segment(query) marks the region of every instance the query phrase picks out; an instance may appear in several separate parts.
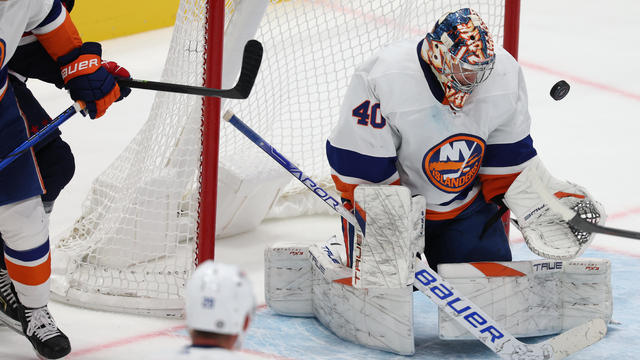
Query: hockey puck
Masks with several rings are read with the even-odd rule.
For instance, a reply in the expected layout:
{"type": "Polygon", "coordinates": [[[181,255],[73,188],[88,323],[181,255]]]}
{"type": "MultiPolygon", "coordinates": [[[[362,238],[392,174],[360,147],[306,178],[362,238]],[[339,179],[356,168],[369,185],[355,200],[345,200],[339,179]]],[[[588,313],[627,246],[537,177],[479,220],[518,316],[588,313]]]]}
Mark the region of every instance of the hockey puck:
{"type": "Polygon", "coordinates": [[[570,89],[570,85],[565,81],[561,80],[552,86],[552,87],[550,91],[550,95],[554,100],[558,101],[564,98],[568,93],[570,89]]]}

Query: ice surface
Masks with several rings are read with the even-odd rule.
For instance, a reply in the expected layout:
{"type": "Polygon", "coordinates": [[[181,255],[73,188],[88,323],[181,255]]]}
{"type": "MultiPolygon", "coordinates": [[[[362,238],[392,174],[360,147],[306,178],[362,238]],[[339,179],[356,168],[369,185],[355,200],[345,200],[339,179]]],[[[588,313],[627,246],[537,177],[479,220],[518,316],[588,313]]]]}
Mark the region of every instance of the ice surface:
{"type": "MultiPolygon", "coordinates": [[[[640,230],[640,168],[636,159],[640,129],[640,72],[636,64],[640,59],[637,35],[640,30],[640,3],[629,0],[601,2],[539,0],[522,2],[520,55],[529,89],[530,111],[533,118],[532,137],[542,159],[555,176],[575,182],[587,188],[609,210],[609,226],[640,230]],[[564,100],[554,101],[549,95],[550,87],[561,78],[570,83],[572,89],[564,100]]],[[[56,203],[51,220],[52,239],[72,224],[80,212],[80,207],[93,179],[119,154],[145,121],[153,99],[153,91],[134,90],[129,97],[116,105],[101,119],[91,120],[77,116],[62,126],[63,136],[71,145],[76,157],[76,175],[56,203]]],[[[132,359],[153,358],[153,353],[177,352],[187,341],[182,320],[160,319],[93,311],[52,303],[50,307],[59,325],[70,337],[74,350],[70,359],[132,359]]],[[[613,268],[614,319],[622,324],[609,327],[609,333],[603,340],[573,357],[578,359],[635,358],[640,350],[640,317],[636,311],[640,303],[637,276],[640,271],[640,241],[598,235],[586,256],[610,258],[613,268]]],[[[258,314],[245,342],[246,348],[255,354],[282,359],[389,359],[402,357],[367,349],[341,341],[312,319],[289,318],[275,315],[263,308],[258,314]]],[[[239,264],[250,274],[260,301],[264,303],[263,284],[263,249],[265,245],[281,240],[308,243],[322,240],[339,230],[337,220],[334,216],[314,216],[285,220],[268,220],[254,231],[221,240],[216,245],[217,260],[239,264]]],[[[117,61],[126,66],[137,79],[159,80],[172,29],[163,29],[104,42],[104,58],[117,61]]],[[[492,357],[492,353],[477,341],[448,342],[437,339],[436,308],[426,298],[415,294],[416,359],[483,359],[492,357]]],[[[0,328],[0,359],[32,359],[33,353],[26,339],[5,328],[0,328]]],[[[30,86],[48,111],[54,116],[72,104],[65,92],[30,80],[30,86]]],[[[511,235],[516,259],[532,258],[515,230],[511,235]]]]}

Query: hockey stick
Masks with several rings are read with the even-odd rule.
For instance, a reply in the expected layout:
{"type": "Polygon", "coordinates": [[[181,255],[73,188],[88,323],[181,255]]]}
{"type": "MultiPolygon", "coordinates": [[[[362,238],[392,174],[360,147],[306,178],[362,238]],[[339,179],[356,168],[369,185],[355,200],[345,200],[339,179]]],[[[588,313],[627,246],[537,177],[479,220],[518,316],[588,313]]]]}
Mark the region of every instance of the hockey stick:
{"type": "Polygon", "coordinates": [[[185,85],[134,79],[119,79],[117,81],[120,86],[143,89],[203,96],[236,99],[244,99],[248,97],[251,91],[258,73],[262,59],[263,51],[261,43],[256,40],[249,40],[245,46],[243,56],[241,70],[238,81],[234,87],[230,89],[215,89],[203,87],[185,85]]]}
{"type": "Polygon", "coordinates": [[[11,152],[0,160],[0,171],[2,170],[10,164],[20,156],[47,136],[72,116],[84,108],[84,104],[80,102],[76,102],[64,111],[36,133],[31,136],[24,142],[11,152]]]}
{"type": "MultiPolygon", "coordinates": [[[[249,40],[245,46],[243,56],[241,72],[238,81],[234,87],[226,90],[159,82],[133,79],[121,79],[117,80],[119,85],[128,87],[169,92],[190,94],[203,96],[238,99],[244,99],[248,97],[251,91],[258,73],[262,59],[263,49],[261,43],[256,40],[249,40]]],[[[38,132],[33,135],[13,151],[4,157],[0,159],[0,171],[10,164],[17,158],[48,135],[77,112],[82,110],[85,106],[78,102],[73,105],[64,111],[38,132]]]]}
{"type": "MultiPolygon", "coordinates": [[[[603,320],[596,318],[545,341],[537,344],[527,344],[519,341],[505,329],[487,315],[476,305],[461,294],[419,259],[415,259],[416,270],[414,277],[414,285],[424,294],[484,344],[501,357],[505,359],[525,359],[534,360],[561,359],[598,341],[604,337],[607,331],[607,326],[603,320]]],[[[315,194],[331,207],[340,215],[353,225],[359,227],[354,215],[286,158],[229,110],[224,114],[223,119],[232,125],[281,165],[315,194]]]]}

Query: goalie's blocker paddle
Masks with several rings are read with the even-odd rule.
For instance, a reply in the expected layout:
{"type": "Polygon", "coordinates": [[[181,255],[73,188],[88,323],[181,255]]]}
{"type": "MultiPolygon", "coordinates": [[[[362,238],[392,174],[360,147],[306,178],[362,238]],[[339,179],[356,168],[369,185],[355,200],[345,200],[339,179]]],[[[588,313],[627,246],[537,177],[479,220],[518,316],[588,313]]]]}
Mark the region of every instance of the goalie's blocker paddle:
{"type": "Polygon", "coordinates": [[[177,93],[214,97],[236,99],[244,99],[248,97],[255,82],[261,63],[263,52],[262,44],[256,40],[249,40],[245,46],[243,54],[242,65],[240,75],[238,81],[234,87],[230,89],[215,89],[203,87],[152,81],[133,79],[118,79],[119,86],[134,88],[177,93]]]}

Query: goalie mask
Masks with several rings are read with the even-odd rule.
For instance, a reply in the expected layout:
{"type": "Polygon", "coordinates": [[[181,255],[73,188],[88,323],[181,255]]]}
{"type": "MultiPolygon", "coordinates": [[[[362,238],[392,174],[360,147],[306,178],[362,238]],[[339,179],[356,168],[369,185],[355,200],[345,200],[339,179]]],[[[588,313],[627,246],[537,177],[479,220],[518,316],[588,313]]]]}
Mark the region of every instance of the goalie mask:
{"type": "Polygon", "coordinates": [[[443,15],[436,23],[432,31],[427,34],[421,50],[421,55],[424,60],[429,63],[443,86],[446,100],[453,109],[461,110],[468,96],[479,84],[487,79],[493,68],[495,60],[494,45],[487,26],[475,11],[469,8],[466,8],[443,15]]]}
{"type": "Polygon", "coordinates": [[[237,267],[208,260],[198,266],[189,280],[186,287],[186,322],[188,328],[197,330],[230,335],[242,334],[246,331],[248,323],[246,323],[247,317],[251,318],[255,310],[255,300],[252,287],[250,282],[244,273],[240,271],[237,267]]]}

